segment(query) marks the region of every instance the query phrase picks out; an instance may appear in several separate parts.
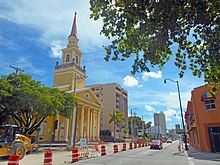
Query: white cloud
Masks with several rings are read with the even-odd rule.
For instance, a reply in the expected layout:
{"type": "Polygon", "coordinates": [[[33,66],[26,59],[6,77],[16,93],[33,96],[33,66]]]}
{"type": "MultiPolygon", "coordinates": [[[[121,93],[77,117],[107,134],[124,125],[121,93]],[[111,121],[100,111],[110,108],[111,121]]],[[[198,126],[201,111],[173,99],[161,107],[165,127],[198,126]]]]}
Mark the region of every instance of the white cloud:
{"type": "Polygon", "coordinates": [[[170,119],[178,113],[174,110],[170,108],[167,108],[167,110],[162,112],[165,114],[166,120],[166,121],[170,121],[173,119],[170,119]]]}
{"type": "Polygon", "coordinates": [[[127,75],[128,76],[124,77],[123,81],[123,85],[127,87],[132,87],[139,86],[139,81],[135,78],[131,76],[127,75]]]}
{"type": "Polygon", "coordinates": [[[161,78],[162,78],[162,72],[160,71],[156,72],[158,73],[154,72],[146,72],[142,73],[142,76],[143,80],[147,81],[149,77],[150,78],[158,78],[156,79],[161,78]]]}
{"type": "Polygon", "coordinates": [[[4,3],[5,7],[11,11],[4,12],[4,10],[0,11],[0,18],[7,19],[7,20],[18,24],[27,26],[39,31],[40,36],[39,40],[47,45],[49,45],[53,39],[60,40],[64,40],[64,38],[67,38],[71,31],[71,27],[73,22],[74,12],[77,12],[77,24],[78,38],[83,41],[83,46],[80,46],[81,50],[92,51],[96,45],[96,47],[104,44],[105,38],[99,35],[102,25],[102,20],[95,21],[90,18],[89,2],[87,1],[67,0],[63,2],[59,0],[48,1],[30,0],[32,1],[20,0],[18,1],[5,1],[4,3]]]}
{"type": "MultiPolygon", "coordinates": [[[[174,108],[180,108],[179,99],[178,92],[169,92],[168,95],[163,95],[162,99],[160,100],[163,100],[166,104],[167,107],[174,108]]],[[[186,108],[187,107],[187,103],[190,99],[191,95],[191,91],[185,91],[187,92],[182,92],[180,93],[181,97],[181,100],[182,108],[186,108]]]]}
{"type": "Polygon", "coordinates": [[[34,75],[37,75],[41,76],[46,74],[46,71],[44,69],[37,67],[33,66],[32,62],[29,61],[29,59],[30,58],[22,57],[16,62],[21,64],[19,67],[25,71],[25,73],[30,73],[34,75]]]}
{"type": "Polygon", "coordinates": [[[62,56],[62,51],[61,50],[64,46],[65,45],[61,43],[63,42],[54,40],[52,41],[50,47],[51,45],[50,57],[59,58],[63,57],[62,56]]]}
{"type": "Polygon", "coordinates": [[[149,105],[145,105],[145,108],[146,110],[155,112],[156,111],[153,107],[149,105]]]}

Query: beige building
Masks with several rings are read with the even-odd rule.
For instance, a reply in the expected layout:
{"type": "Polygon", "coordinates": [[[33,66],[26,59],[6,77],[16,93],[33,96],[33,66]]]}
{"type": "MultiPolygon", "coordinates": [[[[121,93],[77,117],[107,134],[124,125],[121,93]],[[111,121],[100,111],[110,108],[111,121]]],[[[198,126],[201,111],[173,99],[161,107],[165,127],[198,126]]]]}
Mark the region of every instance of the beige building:
{"type": "Polygon", "coordinates": [[[78,113],[76,116],[76,107],[73,108],[74,114],[70,119],[64,118],[63,116],[57,115],[54,117],[48,117],[41,125],[41,129],[38,140],[43,142],[46,141],[61,141],[72,142],[75,130],[76,127],[76,139],[78,142],[80,138],[85,138],[88,140],[99,140],[101,107],[102,107],[100,102],[90,88],[85,88],[86,72],[85,67],[82,67],[82,52],[78,48],[78,42],[76,20],[76,15],[75,15],[70,35],[68,37],[68,43],[66,48],[62,49],[62,59],[61,64],[57,63],[54,72],[54,87],[59,89],[68,93],[73,93],[76,97],[78,101],[77,109],[78,113]]]}
{"type": "MultiPolygon", "coordinates": [[[[103,106],[101,111],[101,130],[111,130],[113,136],[114,125],[113,124],[109,124],[109,120],[110,118],[109,114],[113,112],[113,111],[122,112],[124,113],[125,123],[126,127],[128,123],[128,95],[127,91],[120,87],[121,86],[115,83],[111,83],[107,84],[97,84],[88,86],[86,87],[90,87],[103,106]]],[[[116,134],[116,138],[118,136],[117,132],[116,134]]],[[[116,130],[119,130],[119,128],[116,128],[116,130]]]]}
{"type": "Polygon", "coordinates": [[[158,113],[154,113],[154,126],[157,127],[158,127],[159,131],[158,129],[159,134],[164,135],[165,135],[166,131],[166,122],[165,115],[162,111],[158,113]]]}

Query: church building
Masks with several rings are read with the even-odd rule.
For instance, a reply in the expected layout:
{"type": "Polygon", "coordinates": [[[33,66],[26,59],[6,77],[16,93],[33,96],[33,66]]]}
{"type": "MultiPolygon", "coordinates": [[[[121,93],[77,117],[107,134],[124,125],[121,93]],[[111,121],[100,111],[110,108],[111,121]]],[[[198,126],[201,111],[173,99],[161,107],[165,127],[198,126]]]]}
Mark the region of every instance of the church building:
{"type": "Polygon", "coordinates": [[[79,141],[80,138],[84,138],[88,140],[99,140],[101,107],[102,107],[100,102],[94,94],[90,88],[85,87],[86,75],[86,71],[85,67],[86,66],[82,67],[82,53],[79,49],[78,44],[79,39],[78,38],[77,33],[76,12],[75,14],[71,32],[68,38],[68,42],[67,47],[62,49],[62,59],[61,64],[57,63],[55,67],[54,74],[54,88],[57,88],[68,93],[73,93],[76,97],[78,101],[77,107],[72,108],[73,110],[73,115],[68,119],[58,115],[55,117],[48,117],[41,125],[41,129],[38,136],[38,141],[46,142],[47,141],[57,141],[68,142],[73,139],[74,132],[76,132],[76,141],[79,141]],[[76,115],[76,109],[78,113],[76,115]],[[75,127],[75,121],[77,122],[75,127]]]}

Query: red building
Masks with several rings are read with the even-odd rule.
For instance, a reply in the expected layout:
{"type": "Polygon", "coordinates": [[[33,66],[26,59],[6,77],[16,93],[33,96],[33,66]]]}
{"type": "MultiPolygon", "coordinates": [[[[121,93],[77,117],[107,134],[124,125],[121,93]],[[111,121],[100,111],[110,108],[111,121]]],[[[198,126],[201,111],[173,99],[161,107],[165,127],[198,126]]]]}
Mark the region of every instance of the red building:
{"type": "Polygon", "coordinates": [[[220,88],[218,88],[218,93],[214,94],[210,92],[210,87],[206,86],[199,86],[201,87],[194,88],[194,89],[191,93],[191,101],[188,101],[187,110],[185,114],[185,119],[187,126],[188,139],[190,144],[200,151],[205,152],[220,152],[220,88]]]}

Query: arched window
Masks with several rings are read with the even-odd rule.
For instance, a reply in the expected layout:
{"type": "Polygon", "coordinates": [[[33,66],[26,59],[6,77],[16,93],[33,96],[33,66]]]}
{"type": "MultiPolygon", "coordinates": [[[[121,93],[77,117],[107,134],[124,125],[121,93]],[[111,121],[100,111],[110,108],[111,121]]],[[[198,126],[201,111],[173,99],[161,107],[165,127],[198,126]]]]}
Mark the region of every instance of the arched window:
{"type": "Polygon", "coordinates": [[[70,55],[68,53],[66,56],[66,62],[69,62],[70,60],[70,55]]]}
{"type": "Polygon", "coordinates": [[[79,64],[79,60],[77,55],[76,58],[76,64],[79,64]]]}

